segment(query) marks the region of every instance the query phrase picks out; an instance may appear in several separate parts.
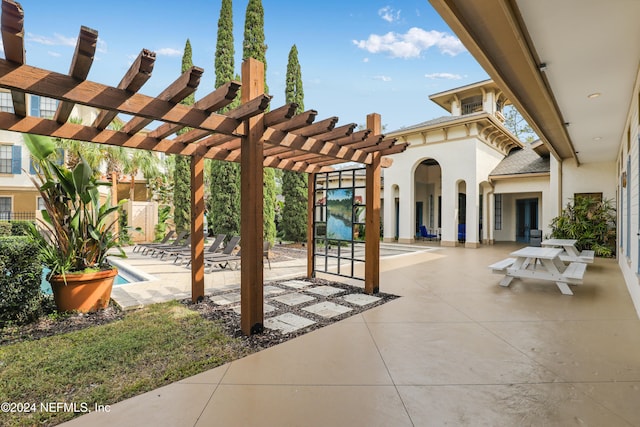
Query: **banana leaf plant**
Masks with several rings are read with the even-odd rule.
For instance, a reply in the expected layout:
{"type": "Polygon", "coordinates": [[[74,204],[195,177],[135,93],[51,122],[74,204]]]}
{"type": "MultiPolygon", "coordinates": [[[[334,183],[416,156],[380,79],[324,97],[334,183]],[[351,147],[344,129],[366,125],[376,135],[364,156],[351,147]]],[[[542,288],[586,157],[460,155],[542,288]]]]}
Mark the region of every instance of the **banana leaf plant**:
{"type": "Polygon", "coordinates": [[[33,228],[33,235],[41,246],[43,262],[51,271],[50,275],[98,271],[112,268],[107,261],[106,255],[126,257],[118,241],[118,236],[114,231],[117,217],[113,213],[127,200],[122,200],[116,207],[101,203],[99,186],[111,184],[98,182],[91,168],[84,158],[80,157],[80,161],[71,169],[55,161],[56,145],[52,138],[25,133],[24,140],[32,156],[37,173],[31,179],[42,197],[45,208],[42,212],[43,220],[41,224],[45,231],[44,235],[33,228]]]}

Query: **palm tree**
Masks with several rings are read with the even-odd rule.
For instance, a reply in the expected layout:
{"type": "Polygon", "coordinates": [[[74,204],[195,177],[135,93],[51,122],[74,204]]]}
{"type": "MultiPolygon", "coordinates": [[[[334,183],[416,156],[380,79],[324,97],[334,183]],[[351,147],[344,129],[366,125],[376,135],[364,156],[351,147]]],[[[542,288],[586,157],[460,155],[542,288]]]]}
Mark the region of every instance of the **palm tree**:
{"type": "Polygon", "coordinates": [[[130,176],[130,200],[134,200],[135,178],[140,171],[148,182],[156,178],[161,175],[160,166],[160,161],[159,157],[150,151],[137,149],[127,149],[127,160],[124,164],[124,172],[130,176]]]}

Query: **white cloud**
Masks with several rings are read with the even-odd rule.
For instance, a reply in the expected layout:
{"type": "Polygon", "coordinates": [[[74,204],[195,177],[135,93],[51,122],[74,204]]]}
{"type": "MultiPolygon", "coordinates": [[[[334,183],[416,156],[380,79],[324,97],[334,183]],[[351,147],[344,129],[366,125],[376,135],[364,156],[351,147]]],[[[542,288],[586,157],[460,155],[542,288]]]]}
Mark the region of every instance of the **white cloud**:
{"type": "Polygon", "coordinates": [[[171,48],[161,48],[156,51],[156,54],[162,56],[180,56],[184,53],[183,52],[179,50],[171,48]]]}
{"type": "Polygon", "coordinates": [[[458,74],[448,73],[445,72],[441,73],[435,73],[425,74],[425,77],[429,79],[442,79],[455,80],[459,80],[463,78],[463,76],[458,74]]]}
{"type": "Polygon", "coordinates": [[[76,37],[66,37],[55,32],[53,37],[49,37],[38,35],[31,33],[27,33],[27,41],[40,44],[52,46],[60,45],[65,46],[70,46],[75,47],[76,43],[76,37]]]}
{"type": "Polygon", "coordinates": [[[369,62],[369,58],[367,57],[366,56],[363,60],[364,63],[368,63],[369,62]]]}
{"type": "Polygon", "coordinates": [[[396,11],[392,8],[390,6],[386,6],[378,10],[378,15],[384,20],[391,23],[392,22],[399,20],[401,11],[400,10],[396,11]]]}
{"type": "Polygon", "coordinates": [[[61,57],[61,54],[57,52],[52,51],[48,51],[47,53],[49,56],[56,57],[61,57]]]}
{"type": "Polygon", "coordinates": [[[99,38],[98,38],[97,42],[96,51],[100,53],[107,53],[107,44],[103,39],[99,38]]]}
{"type": "Polygon", "coordinates": [[[378,76],[374,76],[373,79],[382,81],[384,82],[388,82],[392,80],[392,78],[388,76],[380,75],[378,76]]]}
{"type": "Polygon", "coordinates": [[[372,53],[386,53],[393,57],[403,58],[405,59],[418,57],[425,51],[432,47],[436,47],[441,53],[454,56],[466,50],[459,39],[449,34],[433,30],[427,31],[419,28],[413,27],[404,34],[399,34],[394,32],[390,32],[384,35],[371,34],[367,40],[353,40],[353,43],[360,48],[372,53]]]}

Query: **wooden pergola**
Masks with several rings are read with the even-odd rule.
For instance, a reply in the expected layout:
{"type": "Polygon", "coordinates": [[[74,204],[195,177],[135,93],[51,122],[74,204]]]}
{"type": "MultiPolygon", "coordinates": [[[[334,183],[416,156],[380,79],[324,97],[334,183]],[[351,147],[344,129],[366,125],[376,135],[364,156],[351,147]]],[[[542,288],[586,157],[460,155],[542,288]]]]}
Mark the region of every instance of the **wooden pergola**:
{"type": "MultiPolygon", "coordinates": [[[[260,333],[263,322],[263,167],[271,167],[311,174],[310,184],[315,173],[330,171],[332,165],[348,162],[364,163],[366,170],[366,228],[372,230],[380,229],[380,169],[391,164],[391,160],[382,156],[405,151],[407,143],[399,144],[381,134],[380,116],[374,113],[367,116],[367,129],[355,133],[356,123],[336,127],[337,116],[315,122],[317,113],[314,109],[295,115],[297,104],[287,104],[266,113],[271,97],[264,93],[264,64],[251,58],[242,62],[242,83],[231,81],[198,100],[192,107],[180,104],[183,99],[196,91],[204,70],[196,66],[185,72],[157,96],[152,97],[137,93],[151,76],[155,60],[154,52],[143,49],[117,86],[113,87],[86,80],[95,54],[98,32],[82,26],[68,75],[29,66],[25,60],[24,33],[24,14],[20,4],[12,0],[2,0],[1,28],[5,59],[0,59],[0,87],[11,90],[14,113],[0,112],[0,129],[189,156],[191,160],[191,169],[192,301],[204,298],[204,159],[215,159],[241,163],[241,218],[242,242],[241,283],[241,327],[244,334],[260,333]],[[26,93],[60,100],[54,119],[27,116],[26,93]],[[68,121],[75,103],[101,110],[92,124],[77,124],[68,121]],[[118,132],[107,128],[119,112],[133,117],[118,132]],[[225,114],[215,113],[234,100],[241,86],[241,105],[225,114]],[[162,122],[155,130],[141,132],[151,122],[162,122]],[[182,128],[191,129],[176,137],[182,128]]],[[[365,291],[374,294],[379,288],[379,240],[368,238],[365,244],[365,291]]],[[[313,232],[312,215],[313,187],[309,185],[308,276],[312,276],[313,232]]]]}

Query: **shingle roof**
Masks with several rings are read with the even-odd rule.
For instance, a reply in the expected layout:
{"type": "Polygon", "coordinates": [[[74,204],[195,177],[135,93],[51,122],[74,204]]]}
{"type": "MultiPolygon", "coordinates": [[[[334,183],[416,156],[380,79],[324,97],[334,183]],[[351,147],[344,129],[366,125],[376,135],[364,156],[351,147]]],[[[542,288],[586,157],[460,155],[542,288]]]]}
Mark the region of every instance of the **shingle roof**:
{"type": "Polygon", "coordinates": [[[520,149],[515,149],[510,152],[508,156],[503,159],[490,174],[490,176],[511,175],[535,173],[548,173],[550,170],[550,159],[547,157],[542,157],[530,148],[530,144],[525,144],[524,148],[520,149]]]}
{"type": "Polygon", "coordinates": [[[483,112],[478,112],[476,113],[469,114],[462,116],[444,116],[433,119],[413,125],[401,128],[390,132],[390,134],[394,134],[408,131],[409,130],[417,129],[421,128],[460,120],[463,118],[471,118],[477,115],[483,115],[487,113],[483,112]]]}

